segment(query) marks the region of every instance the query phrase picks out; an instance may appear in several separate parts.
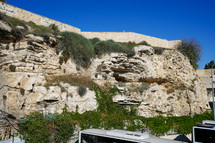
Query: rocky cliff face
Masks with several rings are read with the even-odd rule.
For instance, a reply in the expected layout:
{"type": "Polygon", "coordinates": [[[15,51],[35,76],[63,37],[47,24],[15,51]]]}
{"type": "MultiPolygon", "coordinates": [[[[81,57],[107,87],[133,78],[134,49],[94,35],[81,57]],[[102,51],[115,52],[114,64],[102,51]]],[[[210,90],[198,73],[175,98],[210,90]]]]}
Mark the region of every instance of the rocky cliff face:
{"type": "MultiPolygon", "coordinates": [[[[94,93],[91,88],[85,88],[80,91],[80,86],[75,86],[68,83],[63,80],[46,87],[48,80],[54,76],[62,75],[66,77],[70,75],[87,78],[92,80],[99,85],[105,87],[115,85],[123,92],[113,98],[114,102],[123,105],[131,105],[136,107],[139,115],[149,117],[160,115],[168,115],[172,116],[179,115],[187,115],[204,112],[208,107],[207,97],[206,91],[195,71],[190,64],[188,59],[178,52],[174,50],[166,50],[161,54],[155,54],[154,49],[149,46],[138,46],[134,48],[136,55],[128,57],[126,54],[114,53],[93,60],[91,65],[87,70],[76,66],[70,59],[67,63],[60,64],[59,61],[60,54],[56,55],[56,49],[46,44],[43,38],[30,34],[24,37],[21,41],[8,44],[0,43],[0,109],[14,115],[19,118],[23,117],[34,111],[41,111],[48,113],[61,112],[63,107],[67,104],[69,111],[77,111],[81,113],[85,111],[97,109],[97,105],[94,93]]],[[[56,43],[56,39],[51,37],[49,42],[54,46],[56,43]]],[[[7,33],[11,31],[4,28],[7,33]]]]}

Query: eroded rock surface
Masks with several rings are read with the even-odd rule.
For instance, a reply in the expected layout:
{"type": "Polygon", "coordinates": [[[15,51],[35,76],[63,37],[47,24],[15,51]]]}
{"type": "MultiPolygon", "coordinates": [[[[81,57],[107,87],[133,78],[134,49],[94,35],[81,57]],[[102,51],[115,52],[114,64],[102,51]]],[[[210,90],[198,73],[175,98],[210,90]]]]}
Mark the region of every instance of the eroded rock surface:
{"type": "MultiPolygon", "coordinates": [[[[93,60],[91,65],[87,70],[76,66],[70,59],[67,63],[59,64],[60,52],[57,56],[55,49],[45,43],[43,38],[33,35],[29,35],[20,42],[7,44],[0,44],[0,109],[14,115],[19,118],[23,117],[34,111],[42,111],[46,113],[62,112],[62,107],[68,106],[69,111],[77,111],[81,113],[90,110],[95,110],[97,106],[94,92],[90,88],[86,88],[86,92],[82,95],[80,95],[78,86],[71,85],[62,81],[58,85],[46,86],[47,79],[54,75],[68,75],[70,74],[79,76],[82,75],[89,77],[100,86],[106,86],[117,85],[122,92],[122,95],[116,95],[113,99],[117,104],[136,106],[139,115],[148,117],[160,115],[168,115],[172,116],[179,115],[187,115],[204,112],[208,107],[206,90],[202,84],[195,71],[190,64],[188,59],[178,52],[173,50],[166,50],[160,55],[154,54],[153,48],[146,46],[139,46],[134,48],[135,54],[133,57],[128,57],[124,54],[114,53],[93,60]]],[[[51,38],[53,44],[56,45],[56,38],[51,38]]]]}

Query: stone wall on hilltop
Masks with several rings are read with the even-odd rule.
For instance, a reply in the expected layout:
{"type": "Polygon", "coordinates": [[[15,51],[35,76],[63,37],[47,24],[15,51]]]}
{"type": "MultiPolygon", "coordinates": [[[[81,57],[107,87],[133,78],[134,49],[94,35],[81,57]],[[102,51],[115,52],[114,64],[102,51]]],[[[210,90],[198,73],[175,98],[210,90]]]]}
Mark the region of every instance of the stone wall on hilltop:
{"type": "Polygon", "coordinates": [[[57,25],[60,31],[68,31],[78,33],[82,35],[87,38],[98,38],[102,40],[113,40],[117,42],[134,42],[139,43],[143,41],[145,41],[151,45],[152,46],[156,47],[160,47],[172,49],[176,48],[181,42],[181,40],[176,40],[170,41],[163,39],[153,37],[141,34],[130,32],[81,32],[81,30],[80,29],[70,25],[62,23],[58,21],[39,15],[22,9],[17,7],[11,6],[11,5],[0,2],[0,12],[4,13],[9,16],[17,18],[28,22],[31,21],[38,25],[42,25],[47,27],[51,24],[53,24],[57,25]]]}

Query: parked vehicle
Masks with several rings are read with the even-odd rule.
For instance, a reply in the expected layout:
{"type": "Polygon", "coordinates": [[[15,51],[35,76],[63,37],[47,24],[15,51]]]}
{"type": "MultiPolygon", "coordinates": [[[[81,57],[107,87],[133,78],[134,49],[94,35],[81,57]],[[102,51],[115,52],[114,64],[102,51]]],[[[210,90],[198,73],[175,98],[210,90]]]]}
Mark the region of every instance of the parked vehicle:
{"type": "Polygon", "coordinates": [[[193,143],[215,143],[215,121],[205,120],[201,123],[203,124],[197,124],[197,125],[193,127],[192,139],[193,143]]]}
{"type": "Polygon", "coordinates": [[[181,141],[177,141],[165,139],[158,138],[150,135],[147,133],[140,133],[128,131],[118,130],[110,130],[92,129],[88,129],[80,132],[79,137],[79,143],[182,143],[181,141]]]}

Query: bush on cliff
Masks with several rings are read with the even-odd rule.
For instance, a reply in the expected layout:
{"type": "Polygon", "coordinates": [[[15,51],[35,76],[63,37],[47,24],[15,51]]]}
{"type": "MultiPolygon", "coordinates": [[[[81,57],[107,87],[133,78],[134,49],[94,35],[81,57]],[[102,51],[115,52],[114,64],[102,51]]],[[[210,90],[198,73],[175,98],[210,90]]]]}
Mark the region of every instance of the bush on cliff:
{"type": "Polygon", "coordinates": [[[199,59],[200,61],[201,55],[201,46],[198,41],[197,41],[194,39],[182,39],[182,41],[181,45],[180,45],[177,47],[178,51],[179,51],[184,55],[188,57],[190,62],[194,69],[197,69],[199,65],[198,64],[199,59]]]}
{"type": "Polygon", "coordinates": [[[63,32],[60,34],[62,37],[63,38],[58,41],[58,46],[57,46],[60,51],[64,51],[63,52],[62,54],[65,59],[63,60],[66,62],[70,56],[73,59],[76,64],[81,66],[85,68],[86,68],[90,65],[91,61],[91,59],[93,56],[94,52],[93,47],[89,40],[80,35],[76,33],[70,32],[63,32]]]}
{"type": "Polygon", "coordinates": [[[128,54],[132,52],[133,52],[132,48],[125,46],[122,45],[118,43],[113,41],[114,40],[108,40],[106,41],[102,41],[96,42],[96,44],[94,46],[95,55],[97,55],[99,57],[103,55],[103,54],[118,53],[124,53],[128,54]]]}

